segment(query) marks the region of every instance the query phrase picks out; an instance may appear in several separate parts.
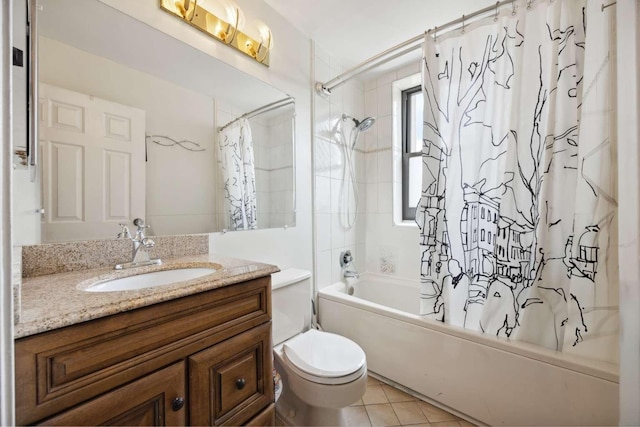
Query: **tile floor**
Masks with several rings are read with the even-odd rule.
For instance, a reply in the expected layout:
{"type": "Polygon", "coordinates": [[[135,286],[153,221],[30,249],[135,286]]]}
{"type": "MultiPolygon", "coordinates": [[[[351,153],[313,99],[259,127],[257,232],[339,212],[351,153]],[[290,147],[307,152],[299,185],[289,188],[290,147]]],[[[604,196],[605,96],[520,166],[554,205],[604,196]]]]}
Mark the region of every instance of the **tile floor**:
{"type": "Polygon", "coordinates": [[[360,426],[383,427],[389,426],[442,427],[454,426],[459,427],[474,425],[430,404],[422,401],[400,390],[383,383],[369,376],[366,392],[362,399],[347,409],[348,422],[350,426],[360,426]]]}

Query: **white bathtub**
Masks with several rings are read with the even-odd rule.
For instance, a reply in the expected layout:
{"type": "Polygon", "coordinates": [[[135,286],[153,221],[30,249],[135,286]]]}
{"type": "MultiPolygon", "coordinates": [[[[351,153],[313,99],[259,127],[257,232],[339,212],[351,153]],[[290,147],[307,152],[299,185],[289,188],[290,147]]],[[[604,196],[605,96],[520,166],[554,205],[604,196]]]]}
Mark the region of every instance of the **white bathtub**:
{"type": "Polygon", "coordinates": [[[617,366],[558,353],[529,344],[504,340],[425,319],[418,315],[419,301],[419,283],[382,276],[365,274],[358,282],[350,282],[354,288],[353,296],[347,294],[345,283],[340,282],[319,291],[319,322],[325,330],[346,336],[358,343],[366,351],[369,370],[406,387],[451,410],[465,415],[473,420],[490,425],[581,425],[617,425],[619,380],[617,366]]]}

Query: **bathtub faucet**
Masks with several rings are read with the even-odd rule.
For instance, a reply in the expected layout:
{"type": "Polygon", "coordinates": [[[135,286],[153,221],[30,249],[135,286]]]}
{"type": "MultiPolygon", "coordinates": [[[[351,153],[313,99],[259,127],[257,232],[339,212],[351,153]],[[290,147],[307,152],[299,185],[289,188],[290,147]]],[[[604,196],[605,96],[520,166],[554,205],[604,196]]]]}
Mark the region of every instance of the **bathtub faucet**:
{"type": "Polygon", "coordinates": [[[345,270],[343,274],[344,278],[354,278],[358,279],[359,277],[359,273],[354,270],[347,270],[349,269],[345,270]]]}
{"type": "Polygon", "coordinates": [[[341,253],[339,260],[340,265],[343,270],[343,278],[359,278],[358,272],[348,268],[352,265],[353,257],[350,250],[346,250],[341,253]]]}

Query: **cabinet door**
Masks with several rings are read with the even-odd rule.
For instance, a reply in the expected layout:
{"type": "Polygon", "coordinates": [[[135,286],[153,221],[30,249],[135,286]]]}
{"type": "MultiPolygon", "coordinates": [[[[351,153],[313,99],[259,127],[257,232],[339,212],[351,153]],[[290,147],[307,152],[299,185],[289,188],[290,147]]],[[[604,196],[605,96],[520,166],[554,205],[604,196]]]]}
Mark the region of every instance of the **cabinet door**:
{"type": "Polygon", "coordinates": [[[42,425],[61,425],[65,426],[76,425],[88,425],[158,426],[173,425],[182,426],[186,425],[185,388],[185,362],[179,362],[105,394],[95,399],[42,422],[42,425]]]}
{"type": "Polygon", "coordinates": [[[271,323],[269,322],[200,352],[189,358],[190,425],[241,425],[245,423],[274,401],[272,373],[271,323]]]}

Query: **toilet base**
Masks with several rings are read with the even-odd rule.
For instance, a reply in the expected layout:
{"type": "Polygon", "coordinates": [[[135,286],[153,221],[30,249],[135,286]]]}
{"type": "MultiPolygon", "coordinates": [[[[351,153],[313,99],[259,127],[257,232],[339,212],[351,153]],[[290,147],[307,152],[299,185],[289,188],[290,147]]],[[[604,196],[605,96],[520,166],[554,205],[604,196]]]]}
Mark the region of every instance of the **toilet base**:
{"type": "Polygon", "coordinates": [[[347,426],[347,421],[344,408],[327,408],[315,407],[307,404],[297,397],[294,393],[284,391],[276,404],[276,413],[285,424],[291,426],[347,426]]]}
{"type": "MultiPolygon", "coordinates": [[[[325,393],[331,393],[333,397],[339,396],[345,407],[326,406],[315,406],[308,403],[296,394],[292,389],[288,370],[281,364],[280,355],[276,353],[274,360],[275,369],[281,374],[283,391],[276,403],[276,411],[279,417],[286,425],[297,426],[347,426],[347,421],[345,409],[364,395],[366,388],[367,376],[366,372],[357,380],[347,385],[337,386],[330,386],[331,390],[321,386],[313,392],[307,390],[306,397],[310,402],[327,403],[328,397],[325,393]],[[347,393],[345,386],[349,387],[351,391],[347,393]]],[[[297,381],[306,381],[298,378],[297,381]]]]}

